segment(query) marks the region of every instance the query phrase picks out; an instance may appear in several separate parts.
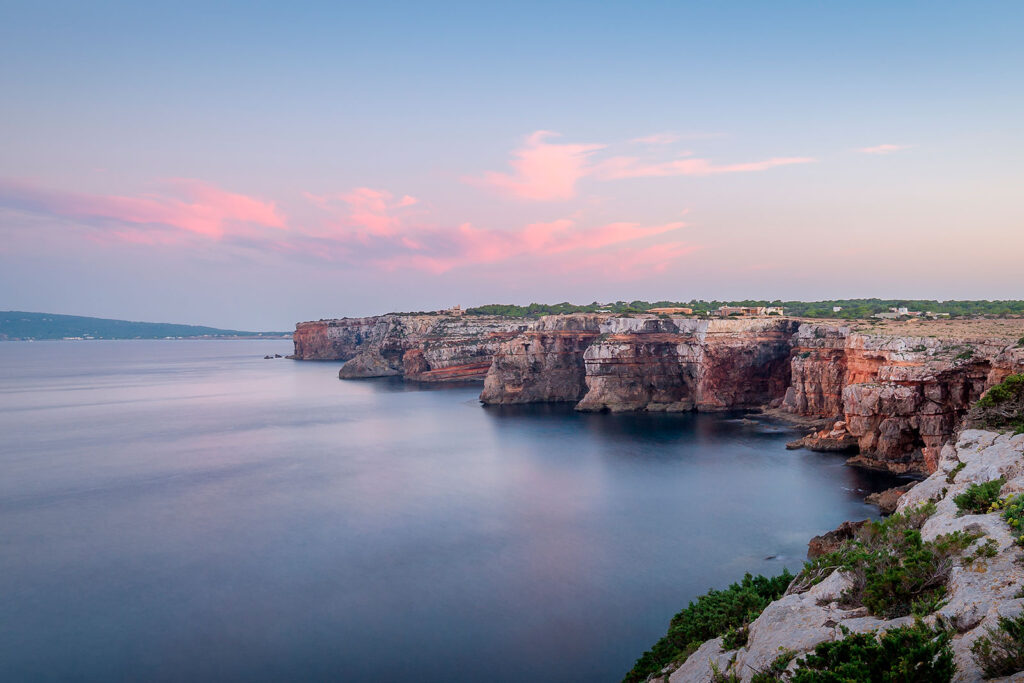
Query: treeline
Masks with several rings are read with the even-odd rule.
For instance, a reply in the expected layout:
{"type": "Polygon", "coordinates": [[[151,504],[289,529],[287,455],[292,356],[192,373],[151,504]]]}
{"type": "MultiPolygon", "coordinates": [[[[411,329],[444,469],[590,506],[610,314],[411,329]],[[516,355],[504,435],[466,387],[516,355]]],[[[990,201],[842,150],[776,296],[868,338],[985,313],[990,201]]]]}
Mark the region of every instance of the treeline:
{"type": "Polygon", "coordinates": [[[827,300],[820,301],[744,300],[723,301],[715,300],[665,301],[621,301],[580,305],[564,302],[556,304],[532,303],[526,306],[511,304],[492,304],[466,309],[467,315],[494,315],[529,318],[545,315],[606,311],[619,314],[642,313],[652,308],[677,307],[693,308],[694,314],[707,314],[722,306],[782,306],[787,315],[815,318],[860,319],[901,307],[914,311],[948,314],[952,317],[1003,316],[1024,316],[1024,300],[966,300],[962,301],[912,300],[888,300],[871,298],[867,299],[827,300]]]}

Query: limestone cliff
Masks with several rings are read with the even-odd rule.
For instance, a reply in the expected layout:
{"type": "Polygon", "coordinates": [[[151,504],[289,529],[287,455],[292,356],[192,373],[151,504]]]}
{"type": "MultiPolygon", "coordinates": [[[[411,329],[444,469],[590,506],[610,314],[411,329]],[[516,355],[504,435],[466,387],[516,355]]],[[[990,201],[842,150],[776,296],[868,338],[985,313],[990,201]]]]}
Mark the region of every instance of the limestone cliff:
{"type": "Polygon", "coordinates": [[[586,392],[584,353],[599,335],[601,323],[610,316],[604,315],[575,314],[546,316],[523,333],[501,344],[487,373],[480,399],[484,404],[504,404],[550,402],[578,402],[586,392]]]}
{"type": "Polygon", "coordinates": [[[294,350],[293,358],[300,360],[338,360],[347,361],[356,355],[363,347],[379,342],[387,332],[389,315],[361,318],[350,318],[304,322],[297,323],[293,336],[294,350]]]}
{"type": "Polygon", "coordinates": [[[947,443],[969,408],[987,388],[1024,366],[1024,352],[1007,339],[914,337],[852,333],[848,327],[804,323],[793,338],[792,383],[785,395],[782,408],[792,414],[831,417],[842,421],[846,434],[857,440],[860,452],[859,463],[897,471],[917,470],[934,471],[940,447],[947,443]]]}
{"type": "MultiPolygon", "coordinates": [[[[925,543],[957,531],[971,534],[972,544],[951,562],[945,582],[945,597],[923,621],[951,629],[951,643],[955,668],[954,681],[980,681],[985,677],[971,645],[997,627],[1000,616],[1015,617],[1024,612],[1022,553],[1015,531],[1002,517],[999,510],[985,514],[961,514],[953,498],[971,486],[1002,477],[1001,496],[1010,496],[1024,492],[1024,436],[969,430],[962,433],[956,443],[944,446],[936,462],[937,471],[900,498],[897,512],[920,510],[922,504],[935,504],[919,531],[925,543]]],[[[702,683],[717,679],[714,669],[745,682],[769,668],[782,651],[792,656],[788,670],[798,667],[798,660],[822,642],[841,639],[849,632],[881,632],[914,622],[911,616],[889,619],[869,615],[866,608],[845,604],[850,591],[854,589],[855,574],[839,566],[818,583],[809,585],[798,578],[784,597],[769,604],[749,626],[744,645],[727,651],[722,638],[710,639],[673,670],[673,664],[650,680],[674,683],[702,683]]],[[[1021,680],[1019,672],[1008,680],[1021,680]]]]}
{"type": "Polygon", "coordinates": [[[375,317],[328,320],[297,324],[295,336],[295,358],[302,360],[345,360],[338,376],[344,379],[397,376],[416,381],[449,381],[480,380],[487,373],[494,353],[502,342],[526,329],[526,324],[518,320],[489,316],[411,315],[389,314],[375,317]]]}
{"type": "Polygon", "coordinates": [[[790,348],[789,341],[798,324],[790,319],[743,319],[705,320],[683,318],[669,319],[639,317],[610,319],[602,325],[602,334],[584,354],[587,392],[577,406],[578,410],[646,410],[650,411],[719,410],[759,407],[782,395],[789,383],[790,348]]]}

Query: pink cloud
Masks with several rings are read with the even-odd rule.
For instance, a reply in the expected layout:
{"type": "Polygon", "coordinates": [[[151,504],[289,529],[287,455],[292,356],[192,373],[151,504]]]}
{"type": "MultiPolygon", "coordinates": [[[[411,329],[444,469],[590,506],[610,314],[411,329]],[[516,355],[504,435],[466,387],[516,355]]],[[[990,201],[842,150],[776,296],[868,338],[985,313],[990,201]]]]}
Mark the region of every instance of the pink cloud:
{"type": "Polygon", "coordinates": [[[396,201],[390,192],[366,187],[359,187],[348,192],[334,195],[317,195],[305,192],[305,197],[322,209],[335,216],[336,220],[328,226],[330,230],[356,234],[360,239],[365,240],[371,236],[394,236],[402,230],[403,220],[401,210],[417,204],[419,200],[406,194],[396,201]]]}
{"type": "MultiPolygon", "coordinates": [[[[547,262],[555,259],[561,267],[567,267],[581,258],[581,254],[593,253],[612,247],[660,236],[686,227],[686,223],[678,222],[647,226],[636,223],[620,222],[589,228],[579,226],[574,219],[562,219],[550,222],[529,224],[518,230],[493,230],[477,228],[468,223],[461,224],[455,231],[436,231],[425,234],[422,244],[434,245],[429,248],[421,248],[411,252],[398,249],[398,245],[390,245],[387,255],[374,262],[387,270],[399,268],[416,268],[439,274],[460,267],[500,263],[521,257],[547,262]]],[[[667,247],[664,251],[672,261],[683,253],[667,247]]],[[[613,261],[625,252],[616,249],[610,252],[613,261]]],[[[652,255],[663,245],[653,245],[652,255]]]]}
{"type": "Polygon", "coordinates": [[[682,138],[679,134],[667,132],[663,132],[632,139],[631,142],[639,144],[654,145],[664,145],[673,143],[678,141],[682,138]]]}
{"type": "Polygon", "coordinates": [[[197,239],[225,241],[290,258],[309,259],[387,270],[406,268],[439,274],[462,268],[509,264],[524,271],[542,269],[556,272],[589,263],[620,273],[636,268],[654,270],[695,248],[673,239],[664,245],[665,238],[687,226],[682,221],[648,224],[625,221],[588,224],[580,211],[556,220],[529,223],[515,229],[492,229],[465,222],[451,228],[427,221],[416,197],[365,187],[328,195],[305,194],[307,200],[324,211],[322,220],[290,226],[274,203],[228,191],[198,180],[178,179],[161,182],[161,191],[138,195],[102,195],[44,189],[30,184],[0,181],[0,205],[43,215],[69,217],[84,238],[103,245],[115,242],[154,247],[195,245],[197,239]]]}
{"type": "Polygon", "coordinates": [[[482,178],[464,178],[466,182],[484,187],[488,187],[519,198],[539,201],[566,200],[576,196],[576,183],[588,173],[588,156],[605,146],[598,144],[559,144],[544,141],[559,134],[548,131],[536,131],[527,138],[525,146],[513,152],[512,173],[486,172],[482,178]]]}
{"type": "MultiPolygon", "coordinates": [[[[812,157],[776,157],[759,161],[730,164],[716,164],[707,159],[690,157],[690,152],[683,153],[684,157],[662,162],[647,162],[635,157],[618,156],[595,161],[594,154],[606,146],[599,144],[557,144],[546,141],[557,134],[547,131],[537,131],[528,137],[525,147],[513,151],[512,173],[490,172],[479,178],[463,178],[468,183],[497,190],[514,197],[534,201],[566,200],[575,197],[578,181],[588,177],[604,181],[642,177],[697,176],[762,171],[781,166],[815,162],[812,157]]],[[[682,138],[671,133],[661,133],[636,139],[631,142],[653,145],[665,145],[682,138]]]]}
{"type": "Polygon", "coordinates": [[[629,178],[680,176],[703,176],[720,174],[762,171],[781,166],[797,164],[812,163],[815,159],[807,157],[780,157],[754,162],[718,165],[706,159],[698,158],[687,158],[658,163],[645,163],[634,157],[614,157],[604,161],[595,169],[595,173],[603,179],[609,180],[629,178]]]}
{"type": "MultiPolygon", "coordinates": [[[[176,179],[165,181],[166,192],[144,194],[139,196],[99,195],[46,189],[16,181],[0,181],[0,201],[61,216],[82,219],[99,219],[116,223],[141,226],[162,226],[213,239],[221,239],[229,230],[240,231],[245,224],[286,230],[286,220],[273,203],[226,191],[198,180],[176,179]]],[[[122,230],[108,233],[139,243],[166,241],[166,237],[147,237],[122,230]]]]}
{"type": "Polygon", "coordinates": [[[860,148],[856,151],[866,154],[879,155],[884,155],[910,148],[910,145],[886,144],[882,144],[876,146],[860,148]]]}

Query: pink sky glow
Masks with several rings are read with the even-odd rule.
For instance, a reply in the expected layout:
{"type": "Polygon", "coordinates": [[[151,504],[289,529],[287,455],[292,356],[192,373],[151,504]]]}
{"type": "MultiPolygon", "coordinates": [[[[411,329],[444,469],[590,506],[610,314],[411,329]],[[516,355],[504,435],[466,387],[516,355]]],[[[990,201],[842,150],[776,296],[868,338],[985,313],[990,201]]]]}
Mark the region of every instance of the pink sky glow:
{"type": "MultiPolygon", "coordinates": [[[[584,264],[608,269],[620,275],[642,276],[650,270],[661,270],[700,247],[696,242],[681,242],[676,235],[688,225],[677,219],[688,210],[679,204],[662,220],[635,220],[621,210],[588,203],[555,211],[555,215],[531,220],[526,213],[499,211],[500,225],[485,225],[492,220],[458,220],[458,207],[439,213],[433,204],[408,194],[364,186],[331,193],[304,192],[274,200],[241,194],[198,179],[174,179],[157,182],[143,192],[104,194],[52,189],[26,181],[0,182],[0,199],[6,205],[28,213],[57,216],[78,221],[92,243],[118,242],[164,248],[176,245],[183,248],[197,240],[388,272],[407,268],[437,275],[466,267],[530,259],[531,267],[574,269],[584,264]],[[278,203],[290,206],[286,215],[278,203]]],[[[478,189],[481,202],[502,202],[492,194],[534,205],[545,202],[567,202],[578,197],[582,181],[599,181],[606,190],[611,181],[629,178],[696,176],[765,171],[781,166],[812,162],[809,157],[781,157],[749,162],[719,164],[697,157],[658,159],[599,155],[614,144],[562,142],[558,133],[541,130],[527,136],[522,146],[512,150],[509,172],[490,171],[478,176],[463,176],[464,183],[478,189]]],[[[626,142],[662,146],[678,138],[673,134],[659,134],[626,142]]]]}

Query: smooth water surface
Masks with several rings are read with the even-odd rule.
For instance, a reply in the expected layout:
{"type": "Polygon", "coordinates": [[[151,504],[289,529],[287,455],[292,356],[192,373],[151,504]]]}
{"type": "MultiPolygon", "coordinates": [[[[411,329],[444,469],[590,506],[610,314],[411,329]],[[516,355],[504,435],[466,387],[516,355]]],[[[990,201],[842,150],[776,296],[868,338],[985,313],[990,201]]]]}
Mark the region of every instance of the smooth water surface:
{"type": "Polygon", "coordinates": [[[338,381],[336,364],[262,358],[292,350],[287,341],[0,342],[0,680],[135,680],[616,681],[664,631],[671,616],[697,594],[739,579],[745,571],[770,574],[799,567],[809,537],[850,519],[872,515],[862,496],[891,482],[844,466],[843,458],[783,449],[793,433],[739,416],[577,415],[568,407],[481,408],[476,387],[417,387],[390,380],[338,381]]]}

